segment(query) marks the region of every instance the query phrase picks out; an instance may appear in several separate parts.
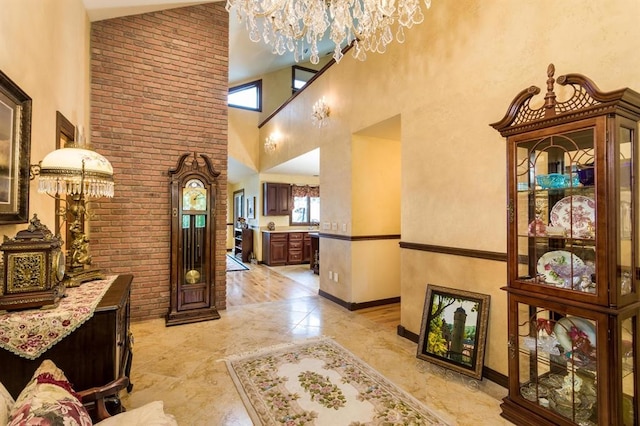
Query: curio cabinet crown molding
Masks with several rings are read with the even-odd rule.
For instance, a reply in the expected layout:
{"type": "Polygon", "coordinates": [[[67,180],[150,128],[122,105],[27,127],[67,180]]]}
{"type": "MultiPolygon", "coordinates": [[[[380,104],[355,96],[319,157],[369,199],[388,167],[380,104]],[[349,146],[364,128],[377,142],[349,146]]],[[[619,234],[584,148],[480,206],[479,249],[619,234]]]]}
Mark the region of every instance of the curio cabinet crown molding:
{"type": "Polygon", "coordinates": [[[214,304],[215,290],[215,223],[214,216],[216,204],[219,172],[215,171],[209,157],[203,154],[185,153],[178,159],[176,167],[169,171],[171,182],[171,251],[170,308],[166,320],[167,326],[221,318],[214,304]]]}
{"type": "Polygon", "coordinates": [[[639,389],[640,245],[638,203],[638,122],[640,118],[640,94],[630,89],[603,92],[588,78],[579,74],[567,74],[555,78],[554,65],[548,65],[545,96],[538,96],[542,90],[534,86],[524,90],[515,97],[502,120],[491,125],[507,139],[508,285],[504,288],[508,296],[508,395],[502,402],[502,416],[519,425],[638,425],[640,417],[639,389]]]}

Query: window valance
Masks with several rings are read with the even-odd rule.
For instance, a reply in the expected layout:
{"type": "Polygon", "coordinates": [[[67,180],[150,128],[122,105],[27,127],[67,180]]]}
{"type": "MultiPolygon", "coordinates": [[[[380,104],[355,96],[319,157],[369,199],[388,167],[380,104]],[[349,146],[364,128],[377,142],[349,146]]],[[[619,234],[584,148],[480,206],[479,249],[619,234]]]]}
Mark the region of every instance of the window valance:
{"type": "Polygon", "coordinates": [[[320,197],[320,186],[315,186],[303,185],[305,186],[297,185],[292,185],[291,190],[291,197],[320,197]]]}

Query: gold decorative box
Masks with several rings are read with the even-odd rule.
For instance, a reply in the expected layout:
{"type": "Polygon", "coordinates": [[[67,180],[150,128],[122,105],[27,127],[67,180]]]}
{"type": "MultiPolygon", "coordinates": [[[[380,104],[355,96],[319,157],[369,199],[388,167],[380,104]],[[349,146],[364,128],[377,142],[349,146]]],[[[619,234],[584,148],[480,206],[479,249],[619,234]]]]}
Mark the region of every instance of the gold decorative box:
{"type": "Polygon", "coordinates": [[[3,253],[3,267],[2,287],[0,291],[0,310],[13,310],[56,305],[59,299],[64,293],[64,287],[62,281],[64,277],[65,263],[64,255],[61,249],[63,240],[58,236],[54,236],[46,226],[40,222],[35,213],[27,229],[18,232],[14,238],[5,237],[0,249],[3,253]]]}

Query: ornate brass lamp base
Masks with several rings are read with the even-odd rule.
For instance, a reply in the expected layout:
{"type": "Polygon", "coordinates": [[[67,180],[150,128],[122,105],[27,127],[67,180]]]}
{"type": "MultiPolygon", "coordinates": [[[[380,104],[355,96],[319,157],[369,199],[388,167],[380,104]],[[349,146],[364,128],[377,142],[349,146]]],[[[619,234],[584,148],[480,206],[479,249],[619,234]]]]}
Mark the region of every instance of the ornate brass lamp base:
{"type": "Polygon", "coordinates": [[[81,285],[82,283],[97,280],[105,279],[106,275],[100,269],[94,268],[90,268],[86,269],[79,269],[75,271],[70,271],[66,273],[64,278],[63,283],[66,288],[77,287],[81,285]]]}

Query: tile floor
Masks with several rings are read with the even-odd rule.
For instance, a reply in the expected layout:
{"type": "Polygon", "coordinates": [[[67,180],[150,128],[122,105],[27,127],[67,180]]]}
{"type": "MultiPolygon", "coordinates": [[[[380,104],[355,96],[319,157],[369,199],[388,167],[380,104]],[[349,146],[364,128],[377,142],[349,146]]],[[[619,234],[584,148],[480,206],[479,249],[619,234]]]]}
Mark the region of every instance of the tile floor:
{"type": "Polygon", "coordinates": [[[416,345],[410,341],[400,337],[391,329],[383,329],[369,319],[345,309],[319,296],[309,296],[295,299],[233,307],[220,312],[222,317],[218,320],[165,328],[164,319],[132,323],[131,329],[135,337],[134,355],[131,377],[134,388],[130,395],[123,395],[123,405],[133,408],[154,400],[163,400],[166,412],[173,414],[180,425],[220,425],[229,426],[252,425],[223,361],[226,356],[262,347],[324,335],[333,338],[400,387],[424,403],[453,425],[507,425],[512,424],[500,417],[500,399],[506,394],[506,390],[488,381],[477,382],[456,374],[446,373],[416,358],[416,345]]]}

